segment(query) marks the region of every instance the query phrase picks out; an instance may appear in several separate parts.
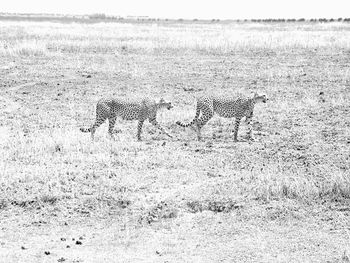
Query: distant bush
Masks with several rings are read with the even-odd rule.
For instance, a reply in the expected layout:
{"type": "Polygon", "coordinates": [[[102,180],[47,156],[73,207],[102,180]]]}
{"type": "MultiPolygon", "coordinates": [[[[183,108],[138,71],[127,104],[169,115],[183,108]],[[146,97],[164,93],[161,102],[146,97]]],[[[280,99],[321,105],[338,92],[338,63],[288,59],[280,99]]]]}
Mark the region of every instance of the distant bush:
{"type": "Polygon", "coordinates": [[[298,18],[298,22],[304,22],[306,20],[304,18],[300,18],[299,20],[298,18]]]}
{"type": "Polygon", "coordinates": [[[102,13],[101,14],[97,13],[96,14],[92,14],[87,17],[90,19],[106,19],[106,15],[102,13]]]}
{"type": "Polygon", "coordinates": [[[337,21],[340,22],[344,19],[341,18],[338,18],[337,21]]]}

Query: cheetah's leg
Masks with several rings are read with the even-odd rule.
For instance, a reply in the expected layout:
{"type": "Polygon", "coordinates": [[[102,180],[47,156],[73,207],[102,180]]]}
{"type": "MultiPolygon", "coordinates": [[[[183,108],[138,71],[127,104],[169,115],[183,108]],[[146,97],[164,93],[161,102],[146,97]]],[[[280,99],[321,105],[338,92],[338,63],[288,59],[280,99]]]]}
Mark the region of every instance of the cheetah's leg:
{"type": "Polygon", "coordinates": [[[169,137],[172,138],[172,137],[164,128],[160,126],[156,119],[154,118],[155,119],[151,119],[149,120],[152,125],[153,125],[169,137]]]}
{"type": "Polygon", "coordinates": [[[115,139],[113,132],[113,129],[115,125],[116,120],[116,116],[112,116],[108,118],[109,122],[109,126],[108,130],[109,134],[113,140],[114,139],[115,139]]]}
{"type": "Polygon", "coordinates": [[[206,108],[202,110],[202,114],[200,118],[198,119],[196,123],[197,129],[197,138],[200,142],[201,138],[201,130],[206,123],[213,117],[214,113],[212,109],[208,108],[206,110],[206,108]]]}
{"type": "Polygon", "coordinates": [[[235,124],[234,137],[234,141],[236,142],[238,141],[237,136],[238,138],[238,131],[240,123],[240,121],[241,119],[237,117],[236,116],[235,124]]]}
{"type": "Polygon", "coordinates": [[[137,140],[140,141],[141,141],[141,136],[142,128],[144,121],[145,120],[139,120],[137,130],[137,140]]]}
{"type": "Polygon", "coordinates": [[[247,117],[246,118],[246,122],[248,127],[247,138],[248,140],[252,140],[253,141],[254,139],[252,135],[252,120],[253,114],[252,114],[247,117]]]}
{"type": "Polygon", "coordinates": [[[99,105],[96,110],[96,120],[94,124],[93,125],[90,130],[91,134],[91,139],[94,140],[94,135],[96,130],[100,125],[104,123],[108,116],[108,110],[103,107],[99,107],[99,105]]]}

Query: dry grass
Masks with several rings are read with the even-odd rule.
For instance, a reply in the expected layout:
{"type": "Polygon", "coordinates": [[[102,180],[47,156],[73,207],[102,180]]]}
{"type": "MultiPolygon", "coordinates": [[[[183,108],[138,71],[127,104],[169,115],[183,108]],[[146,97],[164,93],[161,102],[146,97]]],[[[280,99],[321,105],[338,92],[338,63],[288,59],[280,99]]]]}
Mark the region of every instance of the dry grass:
{"type": "Polygon", "coordinates": [[[246,50],[265,49],[271,50],[297,48],[350,48],[347,34],[350,26],[346,24],[310,24],[296,25],[292,28],[281,24],[281,26],[261,24],[193,24],[153,24],[149,25],[139,24],[117,24],[113,23],[83,24],[71,24],[24,22],[1,22],[1,28],[0,35],[5,36],[0,49],[0,54],[17,55],[50,55],[70,53],[113,53],[117,54],[125,52],[157,52],[167,50],[187,50],[199,52],[213,52],[219,54],[225,54],[239,50],[246,50]]]}
{"type": "MultiPolygon", "coordinates": [[[[350,249],[348,244],[350,181],[349,90],[349,24],[206,24],[66,24],[39,22],[0,22],[0,70],[2,77],[0,100],[2,104],[0,152],[0,211],[4,224],[6,241],[14,225],[21,227],[24,232],[41,225],[55,226],[66,223],[82,230],[80,220],[113,221],[95,241],[109,251],[125,255],[124,261],[136,261],[140,259],[180,261],[188,260],[205,262],[222,260],[231,261],[324,261],[347,262],[350,249]],[[193,130],[179,128],[174,124],[176,120],[190,120],[194,114],[194,96],[204,92],[227,93],[249,93],[257,90],[267,93],[271,102],[256,107],[254,125],[255,143],[245,142],[243,138],[246,127],[242,124],[239,143],[234,143],[231,136],[232,120],[214,117],[203,130],[205,141],[197,142],[193,130]],[[95,102],[102,96],[140,96],[144,94],[173,101],[174,110],[159,112],[158,121],[176,137],[169,139],[146,123],[142,143],[136,141],[136,122],[119,121],[116,128],[121,130],[115,142],[108,139],[105,124],[97,131],[96,140],[92,142],[89,135],[80,133],[79,128],[93,122],[95,102]],[[112,243],[105,241],[108,236],[112,243]]],[[[98,249],[84,252],[96,252],[96,261],[112,259],[114,254],[101,255],[98,249]]],[[[87,231],[96,231],[96,221],[87,231]]],[[[28,261],[38,259],[28,252],[28,261]]],[[[33,241],[29,236],[16,242],[33,241]]],[[[7,260],[14,260],[9,253],[7,260]]]]}

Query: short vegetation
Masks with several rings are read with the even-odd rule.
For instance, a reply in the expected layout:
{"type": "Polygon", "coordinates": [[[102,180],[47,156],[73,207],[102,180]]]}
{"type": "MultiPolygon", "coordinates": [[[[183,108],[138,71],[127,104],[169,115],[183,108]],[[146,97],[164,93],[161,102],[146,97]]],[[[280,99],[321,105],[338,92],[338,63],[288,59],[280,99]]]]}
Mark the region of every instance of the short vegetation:
{"type": "MultiPolygon", "coordinates": [[[[112,252],[125,256],[128,262],[137,262],[136,253],[154,262],[161,255],[165,261],[217,262],[221,260],[278,262],[297,261],[339,262],[349,260],[350,136],[349,76],[350,24],[338,20],[333,23],[304,23],[300,20],[290,23],[267,24],[259,23],[229,23],[216,21],[207,23],[175,21],[171,23],[98,23],[94,24],[9,21],[0,21],[0,133],[0,219],[4,231],[26,227],[75,225],[77,231],[85,224],[93,227],[90,220],[109,223],[97,229],[96,234],[106,226],[105,237],[110,237],[113,242],[98,241],[99,246],[113,246],[112,252]],[[265,92],[269,98],[269,103],[256,105],[252,128],[256,142],[248,142],[240,135],[236,144],[233,140],[233,120],[215,117],[202,129],[203,141],[198,142],[194,131],[176,126],[176,120],[188,121],[194,117],[195,96],[205,92],[228,94],[239,92],[251,95],[255,91],[265,92]],[[144,95],[173,101],[174,109],[158,113],[158,122],[175,137],[171,139],[160,133],[149,124],[145,124],[142,143],[135,139],[136,122],[117,120],[115,140],[109,140],[106,123],[96,132],[95,141],[79,131],[79,127],[92,125],[97,99],[106,96],[140,96],[144,95]],[[108,227],[113,221],[113,233],[108,227]],[[122,254],[119,247],[127,249],[122,254]]],[[[241,135],[247,128],[243,122],[241,135]]],[[[109,253],[100,256],[107,259],[109,253]]],[[[11,263],[11,254],[6,254],[11,263]]]]}

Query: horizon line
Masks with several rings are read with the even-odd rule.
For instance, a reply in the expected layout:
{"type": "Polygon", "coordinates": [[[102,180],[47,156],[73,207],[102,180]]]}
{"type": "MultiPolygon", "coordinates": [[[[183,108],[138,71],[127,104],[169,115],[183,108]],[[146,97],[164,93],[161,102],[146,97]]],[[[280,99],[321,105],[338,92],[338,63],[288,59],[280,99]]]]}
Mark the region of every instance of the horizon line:
{"type": "Polygon", "coordinates": [[[278,17],[274,18],[270,17],[260,18],[219,18],[215,17],[211,18],[184,18],[180,17],[174,18],[160,17],[156,17],[145,15],[112,15],[100,12],[93,13],[79,14],[69,14],[49,12],[45,13],[39,12],[32,12],[28,13],[24,12],[0,12],[0,16],[6,15],[19,16],[32,16],[30,15],[45,16],[43,15],[49,16],[56,17],[54,16],[77,18],[100,19],[106,19],[110,18],[121,19],[145,19],[178,20],[182,20],[191,21],[195,20],[202,21],[210,21],[214,20],[225,21],[242,21],[247,20],[245,21],[260,20],[260,21],[267,20],[296,20],[294,21],[303,20],[307,21],[312,20],[319,20],[325,19],[329,20],[331,19],[335,20],[342,19],[342,20],[350,18],[350,17],[298,17],[290,18],[278,17]]]}

